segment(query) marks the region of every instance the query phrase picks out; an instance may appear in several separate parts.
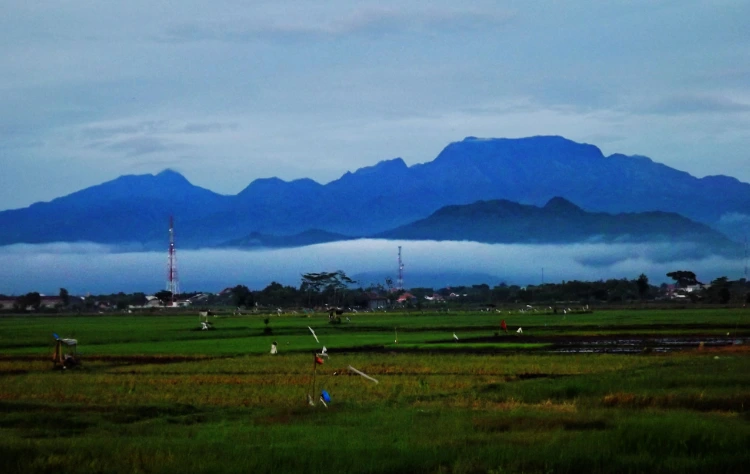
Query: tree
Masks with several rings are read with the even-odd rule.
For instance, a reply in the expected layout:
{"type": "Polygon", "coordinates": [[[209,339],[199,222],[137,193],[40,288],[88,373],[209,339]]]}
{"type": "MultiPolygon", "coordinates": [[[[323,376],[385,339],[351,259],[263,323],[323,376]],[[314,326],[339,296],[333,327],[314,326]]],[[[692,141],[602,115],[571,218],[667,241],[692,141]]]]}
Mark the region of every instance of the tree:
{"type": "Polygon", "coordinates": [[[499,302],[504,302],[509,300],[510,296],[510,289],[506,283],[502,282],[496,286],[492,290],[492,296],[491,294],[492,301],[499,302]]]}
{"type": "Polygon", "coordinates": [[[299,291],[297,288],[290,286],[284,286],[277,282],[273,281],[265,288],[259,292],[254,293],[254,296],[259,303],[263,305],[282,306],[288,306],[297,305],[299,302],[299,291]]]}
{"type": "Polygon", "coordinates": [[[710,286],[707,292],[709,300],[712,302],[717,302],[721,304],[727,304],[731,298],[730,284],[726,276],[722,276],[712,281],[710,286]]]}
{"type": "Polygon", "coordinates": [[[696,274],[691,271],[686,271],[681,270],[677,271],[674,271],[666,274],[666,276],[672,278],[681,287],[685,287],[700,284],[696,278],[696,274]]]}
{"type": "Polygon", "coordinates": [[[637,287],[639,295],[642,300],[646,297],[650,288],[648,278],[643,272],[638,278],[636,282],[637,287]]]}
{"type": "MultiPolygon", "coordinates": [[[[478,303],[491,303],[491,291],[489,285],[484,283],[472,285],[471,290],[467,290],[472,297],[472,301],[478,303]]],[[[456,291],[456,293],[463,294],[463,291],[456,291]]]]}
{"type": "Polygon", "coordinates": [[[36,310],[40,309],[41,303],[41,297],[40,293],[36,292],[31,292],[24,295],[18,297],[14,305],[16,309],[20,310],[24,310],[28,307],[31,307],[36,310]]]}
{"type": "Polygon", "coordinates": [[[533,291],[527,288],[523,288],[519,290],[517,294],[518,298],[521,302],[527,303],[531,303],[533,300],[533,291]]]}
{"type": "Polygon", "coordinates": [[[626,302],[635,299],[637,291],[638,291],[637,286],[633,281],[624,278],[622,279],[611,279],[606,281],[605,285],[607,289],[609,302],[626,302]]]}
{"type": "Polygon", "coordinates": [[[238,285],[231,289],[232,299],[233,302],[236,307],[244,306],[247,308],[251,307],[254,303],[254,298],[252,293],[247,286],[243,285],[238,285]]]}
{"type": "Polygon", "coordinates": [[[718,295],[719,297],[719,301],[721,304],[725,304],[729,302],[731,298],[731,293],[728,287],[724,287],[720,288],[719,291],[718,295]]]}
{"type": "Polygon", "coordinates": [[[68,306],[70,302],[70,297],[67,289],[63,288],[60,288],[59,292],[59,296],[62,301],[63,305],[64,306],[68,306]]]}
{"type": "Polygon", "coordinates": [[[153,295],[165,304],[171,302],[172,296],[172,292],[171,292],[167,290],[162,290],[156,293],[153,295]]]}
{"type": "Polygon", "coordinates": [[[300,291],[308,293],[308,302],[310,299],[310,294],[313,293],[317,296],[325,296],[332,300],[332,304],[336,305],[339,294],[349,287],[347,286],[356,282],[350,278],[341,269],[334,272],[307,273],[302,275],[300,291]]]}
{"type": "Polygon", "coordinates": [[[135,292],[137,293],[133,293],[130,297],[130,303],[128,304],[131,304],[135,306],[143,306],[146,304],[147,300],[145,293],[141,292],[135,292]]]}

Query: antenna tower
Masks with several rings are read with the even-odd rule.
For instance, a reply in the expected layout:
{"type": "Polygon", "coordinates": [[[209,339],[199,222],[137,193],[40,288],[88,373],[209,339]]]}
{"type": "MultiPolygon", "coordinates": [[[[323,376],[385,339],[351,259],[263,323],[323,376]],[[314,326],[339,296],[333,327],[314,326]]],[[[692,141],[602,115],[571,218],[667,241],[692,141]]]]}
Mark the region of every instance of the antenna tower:
{"type": "Polygon", "coordinates": [[[744,247],[744,276],[746,283],[748,279],[748,242],[747,235],[745,236],[744,247]]]}
{"type": "Polygon", "coordinates": [[[401,246],[398,246],[398,274],[397,289],[399,290],[403,290],[403,269],[404,267],[401,256],[401,246]]]}
{"type": "Polygon", "coordinates": [[[171,291],[171,306],[174,306],[175,300],[175,296],[179,294],[179,285],[177,273],[176,255],[175,251],[174,232],[174,226],[173,217],[170,215],[169,236],[168,267],[167,291],[171,291]]]}

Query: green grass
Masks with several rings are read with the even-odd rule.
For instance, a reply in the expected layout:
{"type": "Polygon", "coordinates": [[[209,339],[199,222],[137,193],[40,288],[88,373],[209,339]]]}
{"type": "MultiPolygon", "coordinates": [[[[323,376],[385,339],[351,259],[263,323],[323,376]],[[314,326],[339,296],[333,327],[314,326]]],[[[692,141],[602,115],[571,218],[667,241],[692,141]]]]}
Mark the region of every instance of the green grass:
{"type": "Polygon", "coordinates": [[[518,327],[523,327],[523,337],[550,337],[580,335],[642,334],[701,335],[750,335],[750,312],[745,309],[701,310],[601,311],[592,313],[567,315],[539,314],[456,313],[387,313],[350,315],[351,321],[336,325],[329,324],[326,315],[317,315],[311,318],[296,316],[269,317],[272,334],[264,334],[264,316],[220,317],[210,319],[216,329],[212,331],[200,331],[196,314],[96,316],[13,316],[0,318],[0,350],[4,354],[43,354],[53,345],[52,333],[78,339],[86,355],[175,354],[235,355],[267,352],[273,340],[280,343],[280,348],[295,351],[312,351],[318,346],[307,328],[313,327],[321,342],[329,347],[387,346],[393,343],[397,335],[400,344],[420,344],[428,342],[453,342],[453,332],[462,340],[478,337],[489,337],[500,332],[500,320],[505,320],[513,337],[518,327]]]}
{"type": "Polygon", "coordinates": [[[264,334],[263,317],[213,318],[216,331],[197,331],[197,316],[0,317],[0,472],[162,473],[181,472],[324,472],[507,473],[746,472],[750,456],[750,354],[747,345],[726,349],[690,350],[665,354],[553,354],[544,350],[560,336],[600,334],[748,335],[748,313],[737,310],[606,312],[576,315],[532,315],[502,316],[511,327],[524,327],[523,343],[514,335],[499,334],[499,316],[491,313],[353,315],[349,324],[329,325],[326,317],[271,317],[272,335],[264,334]],[[65,371],[51,370],[52,332],[79,339],[82,367],[65,371]],[[323,388],[333,397],[329,407],[306,405],[313,381],[312,351],[327,346],[331,357],[315,370],[316,395],[323,388]],[[346,370],[350,365],[379,380],[377,384],[346,370]],[[267,354],[273,340],[279,342],[279,356],[267,354]],[[318,345],[306,326],[312,326],[321,341],[318,345]],[[494,338],[491,342],[471,342],[477,337],[494,338]]]}

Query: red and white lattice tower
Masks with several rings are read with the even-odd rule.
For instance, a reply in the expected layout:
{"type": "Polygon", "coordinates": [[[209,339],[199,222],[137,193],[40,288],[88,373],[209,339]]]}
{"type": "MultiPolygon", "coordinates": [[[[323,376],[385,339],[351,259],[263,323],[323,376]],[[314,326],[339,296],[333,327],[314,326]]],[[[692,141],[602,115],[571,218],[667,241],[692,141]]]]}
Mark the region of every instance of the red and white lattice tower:
{"type": "Polygon", "coordinates": [[[170,215],[169,238],[168,266],[167,291],[171,291],[171,305],[174,306],[175,302],[175,298],[179,293],[179,284],[177,270],[174,236],[174,226],[173,217],[170,215]]]}
{"type": "Polygon", "coordinates": [[[398,249],[398,275],[397,288],[398,290],[402,290],[404,289],[403,284],[404,286],[403,277],[403,271],[404,267],[403,262],[401,256],[401,246],[399,246],[398,249]]]}
{"type": "Polygon", "coordinates": [[[748,240],[747,236],[745,236],[744,247],[744,274],[743,274],[746,281],[747,283],[748,277],[748,240]]]}

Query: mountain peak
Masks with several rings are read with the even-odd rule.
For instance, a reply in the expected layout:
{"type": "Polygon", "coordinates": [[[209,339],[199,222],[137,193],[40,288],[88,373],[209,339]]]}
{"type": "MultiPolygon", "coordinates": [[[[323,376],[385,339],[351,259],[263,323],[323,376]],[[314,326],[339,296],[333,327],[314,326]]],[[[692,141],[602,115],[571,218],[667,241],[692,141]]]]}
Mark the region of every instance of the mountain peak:
{"type": "Polygon", "coordinates": [[[190,184],[188,180],[184,176],[178,172],[172,169],[167,168],[153,176],[159,182],[173,184],[190,184]]]}
{"type": "Polygon", "coordinates": [[[268,192],[274,189],[277,189],[288,184],[287,182],[277,177],[268,177],[266,178],[258,178],[254,180],[238,193],[238,196],[242,196],[249,195],[253,193],[259,193],[268,192]]]}
{"type": "MultiPolygon", "coordinates": [[[[408,170],[408,167],[402,158],[398,157],[387,160],[383,160],[374,165],[360,168],[353,172],[347,171],[338,181],[344,180],[347,182],[354,177],[361,178],[363,177],[368,179],[372,176],[385,174],[393,176],[395,174],[399,174],[408,170]]],[[[337,183],[335,181],[329,184],[337,183]]]]}
{"type": "Polygon", "coordinates": [[[388,160],[383,160],[372,166],[360,168],[353,173],[346,173],[351,174],[358,176],[363,176],[376,173],[401,171],[408,169],[408,167],[402,158],[398,157],[388,160]]]}
{"type": "Polygon", "coordinates": [[[155,176],[160,177],[173,177],[177,176],[182,177],[182,175],[178,172],[177,171],[170,168],[166,168],[160,172],[155,176]]]}
{"type": "Polygon", "coordinates": [[[570,201],[560,196],[557,196],[550,199],[543,208],[548,211],[552,211],[559,214],[575,212],[576,213],[580,213],[584,211],[579,207],[570,201]]]}
{"type": "Polygon", "coordinates": [[[288,183],[288,182],[278,177],[274,176],[270,177],[258,178],[253,181],[253,183],[274,184],[283,184],[288,183]]]}
{"type": "MultiPolygon", "coordinates": [[[[180,173],[171,169],[166,169],[156,174],[134,174],[122,175],[112,180],[86,189],[122,188],[124,192],[132,192],[137,189],[167,187],[176,188],[193,187],[193,185],[180,173]]],[[[85,189],[73,194],[75,194],[86,191],[85,189]]]]}
{"type": "MultiPolygon", "coordinates": [[[[71,194],[70,196],[88,195],[90,193],[105,193],[101,195],[117,196],[120,197],[137,195],[143,192],[149,193],[163,191],[167,189],[181,189],[194,187],[182,174],[170,169],[166,169],[156,174],[132,174],[122,175],[114,179],[92,187],[81,190],[71,194]]],[[[56,201],[62,198],[57,198],[56,201]]]]}
{"type": "Polygon", "coordinates": [[[258,178],[253,181],[237,195],[243,200],[254,199],[260,199],[265,201],[269,199],[276,199],[280,200],[300,198],[302,196],[307,196],[303,199],[314,199],[315,193],[319,192],[322,186],[314,180],[307,178],[286,181],[277,177],[270,177],[268,178],[258,178]]]}
{"type": "Polygon", "coordinates": [[[548,136],[536,136],[521,138],[479,138],[470,136],[461,141],[449,143],[433,162],[440,163],[449,163],[457,160],[464,161],[470,156],[474,162],[482,162],[498,164],[533,162],[541,166],[547,163],[576,163],[583,166],[598,162],[604,158],[600,149],[593,145],[576,142],[560,136],[552,135],[548,136]]]}
{"type": "Polygon", "coordinates": [[[461,141],[468,142],[509,142],[550,141],[560,141],[574,143],[578,143],[562,136],[556,135],[535,135],[530,137],[512,138],[485,137],[467,136],[461,141]]]}
{"type": "Polygon", "coordinates": [[[567,144],[571,144],[579,146],[593,146],[588,144],[574,141],[559,135],[536,135],[534,136],[515,138],[478,137],[474,136],[467,136],[460,142],[455,142],[453,143],[472,142],[510,143],[523,144],[540,144],[545,143],[558,145],[563,143],[567,144]]]}

